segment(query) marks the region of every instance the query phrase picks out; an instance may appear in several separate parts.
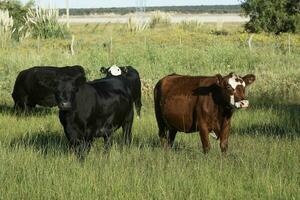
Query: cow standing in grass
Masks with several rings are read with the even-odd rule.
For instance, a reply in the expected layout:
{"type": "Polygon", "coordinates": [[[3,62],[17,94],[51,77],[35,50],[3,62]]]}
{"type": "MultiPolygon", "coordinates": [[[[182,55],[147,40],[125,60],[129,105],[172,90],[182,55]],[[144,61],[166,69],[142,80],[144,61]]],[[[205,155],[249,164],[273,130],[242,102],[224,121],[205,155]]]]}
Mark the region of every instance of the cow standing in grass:
{"type": "Polygon", "coordinates": [[[138,71],[131,66],[123,66],[119,67],[119,66],[114,65],[112,66],[107,68],[103,67],[100,70],[100,72],[104,74],[108,77],[115,76],[119,76],[121,75],[125,77],[129,81],[132,95],[136,110],[138,118],[140,117],[141,107],[142,107],[141,96],[141,82],[140,77],[138,71]]]}
{"type": "Polygon", "coordinates": [[[188,133],[199,131],[204,153],[208,152],[210,148],[209,137],[209,132],[214,132],[220,141],[220,147],[222,152],[226,152],[228,148],[228,142],[231,119],[233,113],[235,109],[243,108],[247,108],[249,103],[245,98],[245,91],[246,87],[255,81],[255,75],[249,74],[243,77],[231,73],[223,77],[219,75],[209,77],[201,76],[185,76],[174,74],[162,78],[156,85],[154,91],[155,110],[156,118],[159,129],[159,135],[162,145],[172,147],[177,131],[188,133]]]}
{"type": "Polygon", "coordinates": [[[111,138],[114,131],[121,127],[123,128],[124,141],[127,145],[131,143],[131,131],[133,120],[133,105],[131,93],[128,81],[123,76],[113,77],[109,77],[88,82],[85,81],[85,77],[78,76],[70,77],[67,76],[63,78],[55,81],[56,85],[52,85],[52,80],[49,84],[49,88],[53,88],[59,110],[59,118],[64,130],[65,134],[71,145],[80,154],[86,150],[89,150],[92,143],[95,137],[104,137],[106,150],[111,146],[111,138]]]}

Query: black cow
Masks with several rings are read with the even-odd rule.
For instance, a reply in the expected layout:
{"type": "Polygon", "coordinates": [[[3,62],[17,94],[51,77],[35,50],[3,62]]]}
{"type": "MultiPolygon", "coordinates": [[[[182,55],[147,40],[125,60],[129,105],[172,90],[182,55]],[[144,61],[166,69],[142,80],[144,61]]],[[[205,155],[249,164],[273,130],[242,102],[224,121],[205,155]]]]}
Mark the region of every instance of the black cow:
{"type": "Polygon", "coordinates": [[[12,95],[12,97],[15,103],[14,106],[15,109],[19,109],[25,111],[35,107],[37,105],[48,107],[52,107],[57,105],[53,91],[47,86],[51,85],[52,88],[55,83],[54,80],[58,80],[67,77],[73,77],[77,76],[81,77],[85,77],[85,73],[83,68],[78,65],[73,66],[60,67],[46,66],[42,67],[38,66],[27,69],[20,72],[17,77],[15,83],[12,95]]]}
{"type": "Polygon", "coordinates": [[[131,66],[124,66],[120,67],[115,65],[112,66],[107,68],[103,67],[100,70],[100,72],[104,74],[108,77],[115,76],[123,75],[125,77],[129,80],[131,90],[138,118],[140,117],[140,113],[142,105],[141,100],[141,82],[140,77],[138,71],[131,66]]]}
{"type": "MultiPolygon", "coordinates": [[[[131,131],[133,120],[133,104],[129,84],[126,78],[122,77],[110,77],[93,81],[87,83],[83,77],[77,77],[70,78],[68,77],[62,81],[58,81],[56,86],[52,88],[57,88],[55,94],[59,110],[59,117],[60,121],[63,126],[65,134],[71,145],[82,153],[83,147],[89,149],[92,142],[95,137],[104,137],[106,150],[111,144],[111,134],[117,129],[122,126],[125,142],[126,144],[130,144],[131,140],[131,131]]],[[[52,87],[51,82],[49,87],[52,87]]]]}

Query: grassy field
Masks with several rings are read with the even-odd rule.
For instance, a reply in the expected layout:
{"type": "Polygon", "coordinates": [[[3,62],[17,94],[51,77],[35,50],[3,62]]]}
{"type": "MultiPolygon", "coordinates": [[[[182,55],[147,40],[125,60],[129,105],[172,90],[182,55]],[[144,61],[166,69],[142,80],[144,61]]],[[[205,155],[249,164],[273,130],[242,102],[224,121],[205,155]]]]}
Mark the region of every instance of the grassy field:
{"type": "Polygon", "coordinates": [[[62,40],[35,40],[27,39],[20,43],[1,41],[0,58],[0,199],[224,199],[300,199],[300,102],[300,35],[291,35],[291,47],[289,51],[287,34],[277,36],[265,34],[254,35],[251,51],[247,43],[249,35],[243,32],[239,24],[224,24],[221,31],[214,25],[191,24],[171,25],[134,33],[126,31],[126,25],[101,25],[93,24],[70,27],[75,37],[75,55],[69,54],[70,39],[62,40]],[[113,64],[134,66],[139,70],[143,84],[143,102],[142,119],[134,121],[133,134],[133,142],[130,148],[122,145],[120,131],[114,134],[114,145],[108,154],[103,153],[103,139],[97,139],[85,161],[79,161],[69,148],[58,118],[58,110],[39,108],[32,114],[27,116],[16,116],[12,110],[13,103],[11,96],[12,89],[16,76],[20,70],[36,65],[51,65],[61,66],[77,64],[83,65],[90,80],[100,77],[98,71],[100,66],[108,66],[113,64]],[[152,93],[154,84],[162,77],[173,72],[192,75],[212,75],[219,73],[225,75],[232,71],[238,74],[254,73],[258,79],[248,90],[251,108],[238,111],[233,116],[232,128],[229,144],[229,153],[225,156],[221,155],[218,141],[211,138],[212,150],[207,156],[202,153],[199,134],[177,134],[174,150],[164,150],[160,147],[157,127],[154,115],[152,93]]]}

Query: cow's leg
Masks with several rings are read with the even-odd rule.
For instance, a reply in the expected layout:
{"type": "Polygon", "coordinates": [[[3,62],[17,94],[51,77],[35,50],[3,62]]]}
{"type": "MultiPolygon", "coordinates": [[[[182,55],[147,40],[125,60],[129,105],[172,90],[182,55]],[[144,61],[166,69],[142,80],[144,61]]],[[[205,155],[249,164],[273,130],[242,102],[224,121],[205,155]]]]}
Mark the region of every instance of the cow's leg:
{"type": "Polygon", "coordinates": [[[141,104],[141,98],[140,97],[136,99],[135,102],[135,106],[137,114],[137,117],[140,118],[141,116],[140,112],[141,113],[142,102],[141,104]]]}
{"type": "Polygon", "coordinates": [[[97,129],[92,127],[93,128],[89,127],[91,128],[86,128],[86,131],[84,135],[85,137],[83,141],[83,151],[85,151],[86,153],[90,153],[89,152],[91,148],[92,143],[94,139],[95,134],[96,136],[97,129]]]}
{"type": "Polygon", "coordinates": [[[172,147],[173,146],[177,131],[173,129],[170,129],[168,135],[168,145],[171,149],[172,147]]]}
{"type": "Polygon", "coordinates": [[[36,103],[29,101],[27,103],[27,107],[29,110],[34,108],[36,105],[36,103]]]}
{"type": "Polygon", "coordinates": [[[26,104],[26,110],[28,113],[32,112],[36,105],[36,104],[28,101],[26,104]]]}
{"type": "Polygon", "coordinates": [[[17,113],[21,113],[23,110],[25,113],[25,104],[20,102],[15,102],[14,107],[15,112],[17,113]]]}
{"type": "Polygon", "coordinates": [[[104,141],[104,152],[108,152],[112,145],[112,136],[111,132],[107,131],[106,130],[104,137],[103,135],[104,141]]]}
{"type": "Polygon", "coordinates": [[[25,112],[28,110],[27,106],[28,96],[24,94],[24,96],[21,96],[16,99],[15,100],[14,109],[18,112],[22,111],[25,112]]]}
{"type": "Polygon", "coordinates": [[[156,85],[156,86],[154,90],[154,98],[155,114],[158,127],[159,131],[158,133],[160,140],[160,141],[162,147],[167,147],[167,141],[168,141],[166,132],[167,130],[163,117],[162,110],[160,101],[161,95],[160,89],[161,90],[160,86],[156,85]]]}
{"type": "Polygon", "coordinates": [[[167,143],[168,139],[167,134],[167,129],[165,125],[164,121],[161,116],[160,108],[158,107],[155,108],[156,119],[159,131],[158,133],[160,140],[161,146],[163,147],[167,147],[167,143]]]}
{"type": "Polygon", "coordinates": [[[64,122],[63,125],[65,134],[67,138],[72,149],[75,150],[76,153],[78,153],[80,149],[82,149],[81,145],[84,140],[81,136],[79,129],[77,128],[75,124],[73,124],[73,121],[62,121],[64,122]]]}
{"type": "Polygon", "coordinates": [[[230,120],[225,120],[223,123],[222,129],[220,133],[220,145],[221,151],[222,153],[226,153],[226,152],[228,148],[228,142],[230,127],[230,120]]]}
{"type": "Polygon", "coordinates": [[[162,147],[167,147],[168,141],[167,143],[168,139],[167,132],[165,127],[163,128],[159,127],[159,131],[158,135],[159,133],[160,142],[162,147]]]}
{"type": "Polygon", "coordinates": [[[133,107],[127,115],[122,126],[123,132],[124,143],[127,145],[130,145],[132,140],[132,130],[133,118],[134,114],[133,107]]]}
{"type": "Polygon", "coordinates": [[[73,147],[75,151],[75,153],[78,159],[80,160],[84,160],[87,155],[89,152],[91,148],[91,141],[83,140],[82,141],[78,141],[80,142],[78,143],[74,146],[73,147]]]}
{"type": "Polygon", "coordinates": [[[202,144],[203,150],[204,153],[208,153],[210,149],[209,136],[209,131],[206,124],[202,122],[203,123],[199,123],[199,131],[201,132],[199,132],[202,144]]]}

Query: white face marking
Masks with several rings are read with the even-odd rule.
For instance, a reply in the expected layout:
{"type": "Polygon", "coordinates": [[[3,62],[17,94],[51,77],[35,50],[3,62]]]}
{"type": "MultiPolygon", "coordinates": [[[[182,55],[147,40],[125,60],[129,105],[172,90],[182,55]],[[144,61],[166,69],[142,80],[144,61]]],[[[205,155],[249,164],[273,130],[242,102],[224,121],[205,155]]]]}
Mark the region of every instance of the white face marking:
{"type": "Polygon", "coordinates": [[[243,80],[242,83],[240,81],[236,81],[236,79],[240,79],[238,76],[234,75],[230,78],[229,77],[228,84],[235,90],[238,85],[243,85],[241,86],[245,87],[245,83],[243,80]]]}
{"type": "Polygon", "coordinates": [[[108,71],[114,76],[118,76],[122,74],[121,70],[118,66],[114,65],[110,67],[108,71]]]}
{"type": "Polygon", "coordinates": [[[234,95],[231,95],[230,98],[230,104],[234,106],[235,106],[235,104],[234,95]]]}
{"type": "Polygon", "coordinates": [[[249,107],[249,101],[247,100],[241,100],[243,101],[236,102],[235,105],[236,108],[245,108],[249,107]]]}
{"type": "MultiPolygon", "coordinates": [[[[238,76],[237,75],[233,75],[230,79],[229,77],[228,84],[235,90],[238,85],[242,85],[244,87],[246,86],[245,82],[238,76]],[[238,80],[242,80],[240,81],[236,81],[236,79],[238,80]]],[[[249,106],[249,102],[248,100],[244,100],[236,102],[235,103],[234,96],[235,95],[230,95],[230,104],[236,108],[247,108],[249,106]]]]}

